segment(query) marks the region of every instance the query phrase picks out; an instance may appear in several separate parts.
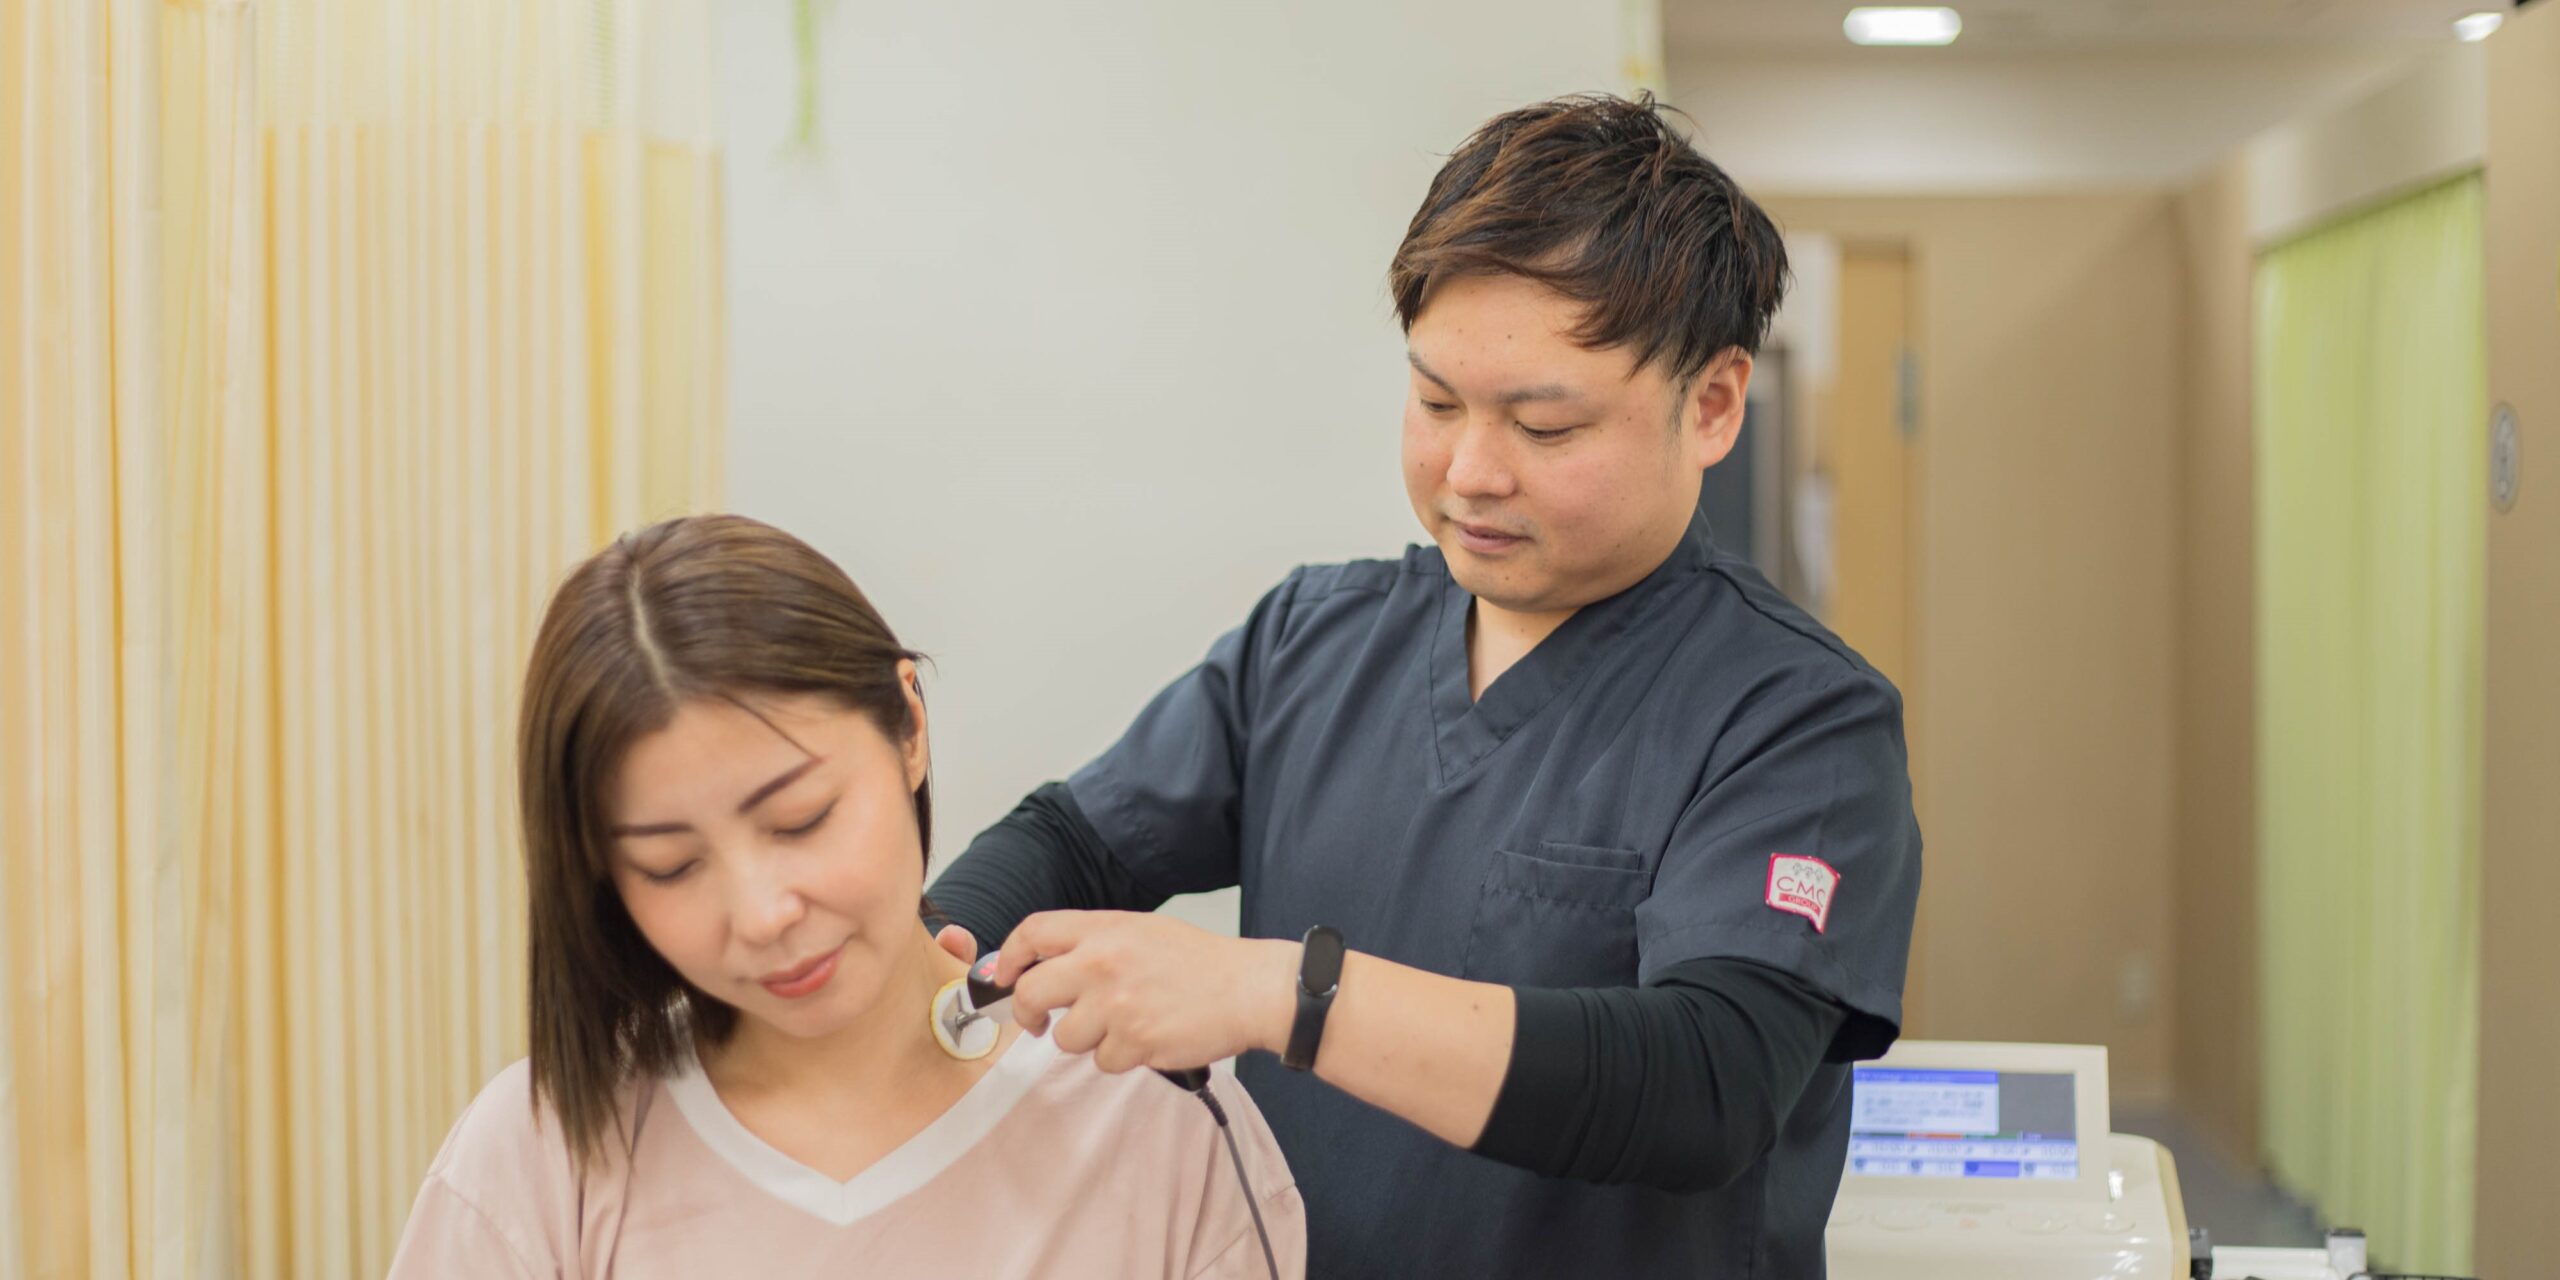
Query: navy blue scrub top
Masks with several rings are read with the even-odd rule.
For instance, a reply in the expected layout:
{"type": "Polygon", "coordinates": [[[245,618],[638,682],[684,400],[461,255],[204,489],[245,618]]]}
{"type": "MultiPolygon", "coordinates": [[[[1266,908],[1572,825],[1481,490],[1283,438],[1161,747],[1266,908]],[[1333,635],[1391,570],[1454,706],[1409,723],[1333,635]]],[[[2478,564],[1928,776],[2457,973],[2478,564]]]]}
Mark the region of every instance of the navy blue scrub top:
{"type": "MultiPolygon", "coordinates": [[[[1494,983],[1556,987],[1637,986],[1684,960],[1736,957],[1792,972],[1849,1008],[1876,1052],[1896,1029],[1921,867],[1896,690],[1743,561],[1715,549],[1701,518],[1671,558],[1633,588],[1580,610],[1473,701],[1465,641],[1471,601],[1435,547],[1410,547],[1402,559],[1298,569],[1145,709],[1119,741],[1069,780],[1075,801],[1136,880],[1167,895],[1241,885],[1244,934],[1293,940],[1318,923],[1340,928],[1352,948],[1421,969],[1494,983]]],[[[1849,1068],[1826,1060],[1797,1101],[1772,1150],[1729,1186],[1693,1195],[1546,1178],[1466,1152],[1261,1054],[1238,1066],[1291,1163],[1308,1211],[1311,1277],[1538,1276],[1816,1277],[1847,1143],[1849,1068]]]]}

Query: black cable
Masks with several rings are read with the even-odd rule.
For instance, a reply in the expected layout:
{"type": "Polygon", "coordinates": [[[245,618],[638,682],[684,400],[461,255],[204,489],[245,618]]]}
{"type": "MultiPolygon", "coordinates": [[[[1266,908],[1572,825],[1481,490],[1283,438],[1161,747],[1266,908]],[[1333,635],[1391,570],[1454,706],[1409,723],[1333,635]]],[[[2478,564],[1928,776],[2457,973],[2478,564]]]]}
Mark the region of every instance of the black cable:
{"type": "Polygon", "coordinates": [[[1242,1162],[1238,1145],[1230,1127],[1227,1115],[1210,1090],[1208,1082],[1204,1080],[1195,1091],[1213,1117],[1228,1147],[1270,1275],[1276,1280],[1279,1276],[1275,1255],[1258,1204],[1258,1200],[1242,1162]]]}

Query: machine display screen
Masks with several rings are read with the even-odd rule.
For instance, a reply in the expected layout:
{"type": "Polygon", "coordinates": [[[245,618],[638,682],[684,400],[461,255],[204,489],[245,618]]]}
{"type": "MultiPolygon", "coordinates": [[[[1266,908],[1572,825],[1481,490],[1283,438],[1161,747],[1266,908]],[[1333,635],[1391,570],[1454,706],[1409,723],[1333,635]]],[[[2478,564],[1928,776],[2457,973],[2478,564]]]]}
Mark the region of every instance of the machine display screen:
{"type": "Polygon", "coordinates": [[[1848,1173],[1867,1176],[1984,1179],[2071,1180],[2080,1172],[2072,1074],[1974,1070],[1910,1069],[1862,1066],[1855,1069],[1848,1173]]]}

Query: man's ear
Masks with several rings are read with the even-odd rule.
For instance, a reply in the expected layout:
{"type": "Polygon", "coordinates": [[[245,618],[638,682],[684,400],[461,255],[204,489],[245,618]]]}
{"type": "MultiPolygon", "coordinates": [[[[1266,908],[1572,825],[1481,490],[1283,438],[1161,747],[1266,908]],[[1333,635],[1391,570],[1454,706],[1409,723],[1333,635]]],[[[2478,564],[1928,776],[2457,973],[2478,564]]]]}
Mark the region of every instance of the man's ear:
{"type": "Polygon", "coordinates": [[[1748,386],[1755,365],[1751,354],[1738,347],[1727,349],[1696,375],[1685,392],[1681,408],[1683,432],[1690,446],[1697,451],[1697,463],[1701,468],[1714,466],[1725,458],[1736,444],[1745,416],[1748,386]]]}

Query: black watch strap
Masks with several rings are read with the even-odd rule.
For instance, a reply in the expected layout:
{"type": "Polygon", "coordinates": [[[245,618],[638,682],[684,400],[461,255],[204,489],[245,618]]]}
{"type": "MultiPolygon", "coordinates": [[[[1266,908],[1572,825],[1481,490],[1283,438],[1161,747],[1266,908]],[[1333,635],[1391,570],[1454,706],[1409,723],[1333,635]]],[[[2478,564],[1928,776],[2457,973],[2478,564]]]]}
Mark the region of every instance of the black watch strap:
{"type": "Polygon", "coordinates": [[[1327,1015],[1339,985],[1346,949],[1342,935],[1330,926],[1317,925],[1305,934],[1297,986],[1297,1012],[1282,1063],[1293,1070],[1309,1071],[1315,1064],[1327,1015]]]}

